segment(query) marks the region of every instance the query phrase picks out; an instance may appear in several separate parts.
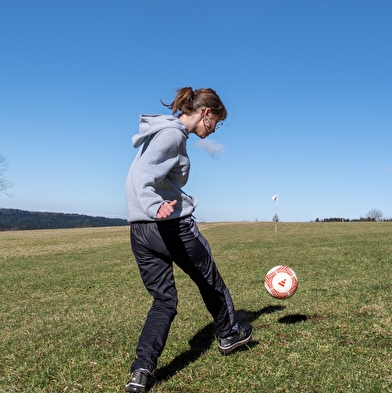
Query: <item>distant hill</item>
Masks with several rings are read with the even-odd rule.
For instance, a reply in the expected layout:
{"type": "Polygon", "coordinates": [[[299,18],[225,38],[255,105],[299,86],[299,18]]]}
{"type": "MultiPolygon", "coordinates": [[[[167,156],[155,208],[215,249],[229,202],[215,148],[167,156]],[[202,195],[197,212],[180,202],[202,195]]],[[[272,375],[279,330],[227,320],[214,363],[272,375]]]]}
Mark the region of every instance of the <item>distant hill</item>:
{"type": "Polygon", "coordinates": [[[115,218],[95,217],[86,215],[48,212],[34,212],[15,209],[0,209],[0,231],[19,230],[46,229],[72,228],[93,227],[118,226],[125,226],[129,223],[124,219],[115,218]]]}

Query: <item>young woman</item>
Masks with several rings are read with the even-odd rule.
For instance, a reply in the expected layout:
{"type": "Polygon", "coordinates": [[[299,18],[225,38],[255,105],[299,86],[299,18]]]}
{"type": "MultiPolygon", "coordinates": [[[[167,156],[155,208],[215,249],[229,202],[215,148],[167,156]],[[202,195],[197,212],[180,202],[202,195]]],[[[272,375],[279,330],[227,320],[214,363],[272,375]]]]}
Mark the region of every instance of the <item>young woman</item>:
{"type": "Polygon", "coordinates": [[[176,314],[178,298],[173,275],[173,262],[186,272],[198,287],[203,300],[215,323],[218,339],[218,348],[221,353],[227,354],[250,341],[252,334],[252,327],[247,324],[240,326],[235,319],[233,302],[230,294],[216,267],[208,242],[199,231],[192,214],[197,205],[197,200],[183,191],[182,187],[187,183],[190,167],[186,144],[190,133],[204,139],[222,125],[227,115],[227,111],[216,92],[209,88],[194,90],[188,86],[178,90],[177,95],[171,104],[162,104],[172,110],[173,115],[141,115],[140,120],[139,133],[132,138],[133,146],[140,149],[130,168],[126,182],[126,193],[128,209],[128,220],[131,224],[131,245],[144,285],[154,299],[136,348],[136,358],[131,366],[132,377],[124,389],[128,392],[145,393],[148,379],[155,368],[165,345],[171,324],[176,314]]]}

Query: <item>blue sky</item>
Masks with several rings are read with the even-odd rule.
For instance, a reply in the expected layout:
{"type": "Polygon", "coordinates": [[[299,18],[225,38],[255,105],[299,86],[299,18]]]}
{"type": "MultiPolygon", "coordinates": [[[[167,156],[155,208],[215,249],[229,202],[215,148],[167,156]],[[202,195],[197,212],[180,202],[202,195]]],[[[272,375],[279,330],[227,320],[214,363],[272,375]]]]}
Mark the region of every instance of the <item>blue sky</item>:
{"type": "Polygon", "coordinates": [[[177,88],[184,86],[215,88],[228,109],[229,115],[223,127],[201,145],[195,135],[191,135],[188,146],[192,169],[185,191],[200,200],[195,216],[200,221],[271,221],[277,207],[271,196],[279,195],[278,213],[281,221],[308,221],[332,217],[359,218],[372,209],[380,209],[387,218],[392,217],[392,2],[388,0],[367,1],[335,0],[250,0],[239,1],[122,0],[12,1],[0,0],[0,153],[9,160],[7,178],[13,183],[12,198],[0,194],[0,207],[40,211],[66,212],[126,218],[124,187],[126,175],[136,152],[131,143],[141,113],[168,113],[159,101],[171,102],[177,88]]]}

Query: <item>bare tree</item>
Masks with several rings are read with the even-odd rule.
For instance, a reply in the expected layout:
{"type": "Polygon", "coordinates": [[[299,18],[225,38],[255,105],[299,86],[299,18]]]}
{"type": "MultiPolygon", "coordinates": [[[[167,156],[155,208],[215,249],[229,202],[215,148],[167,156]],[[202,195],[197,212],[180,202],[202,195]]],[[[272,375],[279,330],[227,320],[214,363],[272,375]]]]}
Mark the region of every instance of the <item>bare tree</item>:
{"type": "Polygon", "coordinates": [[[370,220],[376,221],[378,222],[383,221],[383,215],[382,211],[381,211],[377,209],[372,209],[367,213],[366,217],[372,219],[370,220]]]}
{"type": "Polygon", "coordinates": [[[5,191],[14,185],[6,178],[5,173],[8,167],[8,162],[6,158],[2,155],[0,153],[0,194],[4,194],[8,196],[12,195],[8,193],[5,191]]]}

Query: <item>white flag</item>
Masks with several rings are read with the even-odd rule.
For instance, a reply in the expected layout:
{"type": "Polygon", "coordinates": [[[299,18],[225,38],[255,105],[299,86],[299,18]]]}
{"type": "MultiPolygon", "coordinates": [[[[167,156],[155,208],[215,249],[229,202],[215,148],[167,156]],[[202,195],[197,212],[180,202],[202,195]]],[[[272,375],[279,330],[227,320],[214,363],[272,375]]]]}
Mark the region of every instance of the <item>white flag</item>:
{"type": "Polygon", "coordinates": [[[273,197],[272,195],[272,200],[275,201],[278,199],[278,195],[274,195],[273,197]]]}

